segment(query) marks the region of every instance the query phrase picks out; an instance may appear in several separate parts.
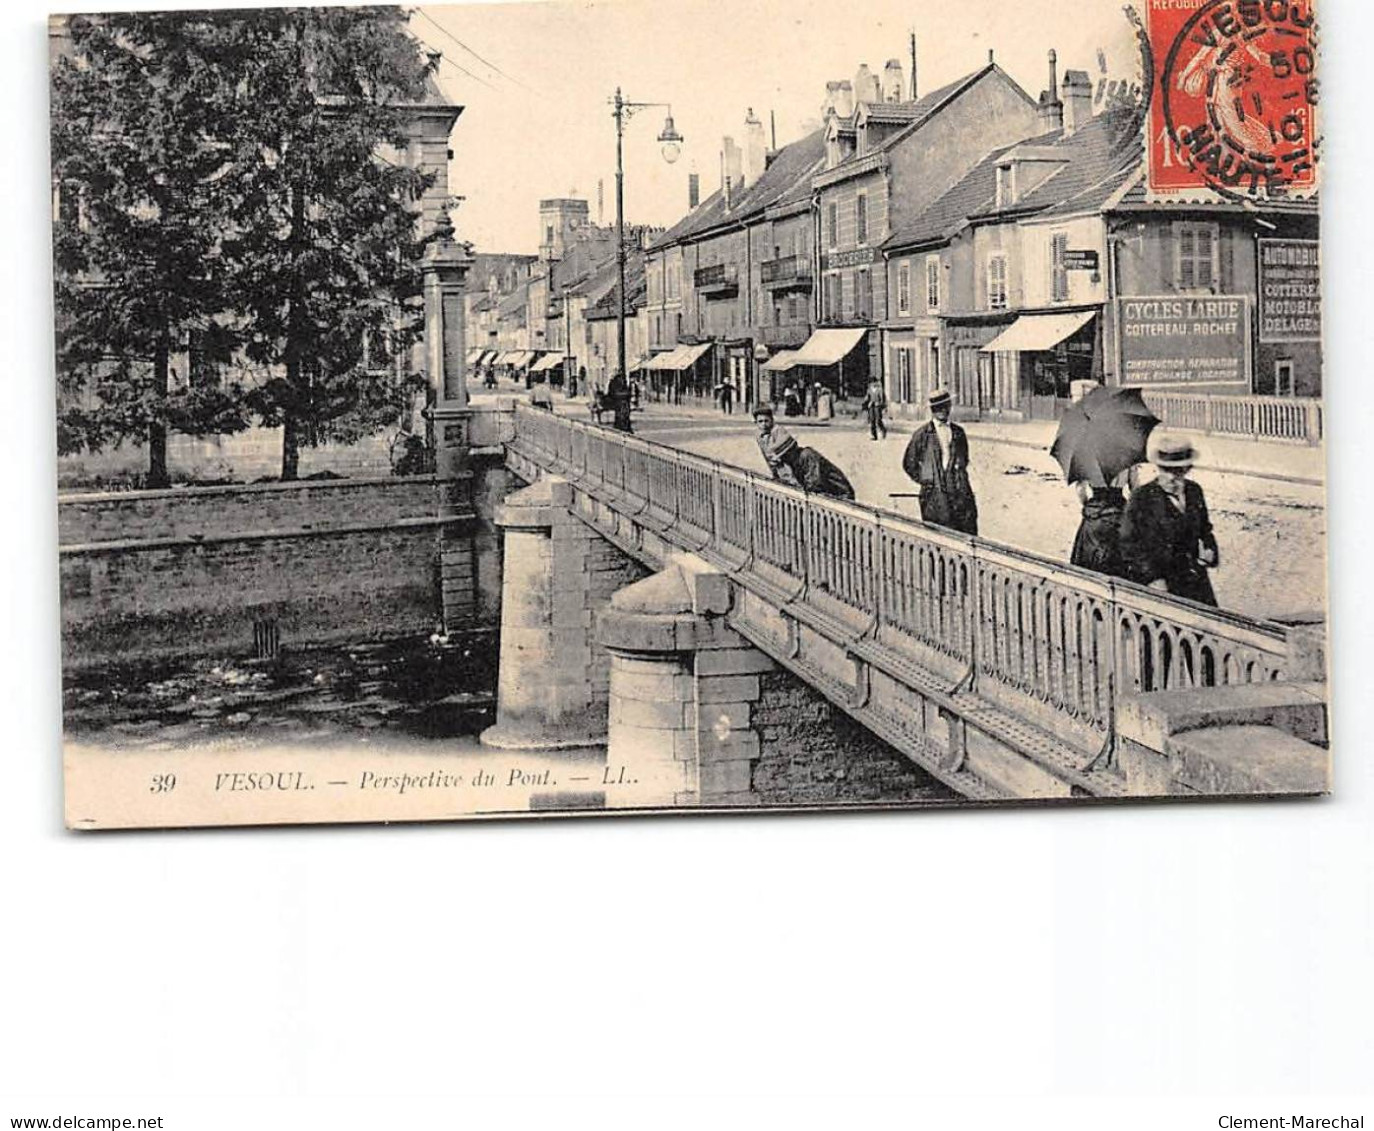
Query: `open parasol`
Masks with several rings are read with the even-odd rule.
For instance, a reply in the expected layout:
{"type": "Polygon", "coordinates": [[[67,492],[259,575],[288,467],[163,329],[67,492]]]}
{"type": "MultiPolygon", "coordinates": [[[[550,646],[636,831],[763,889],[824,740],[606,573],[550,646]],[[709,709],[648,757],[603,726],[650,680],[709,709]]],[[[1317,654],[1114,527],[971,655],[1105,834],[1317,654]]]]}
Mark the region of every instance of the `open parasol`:
{"type": "Polygon", "coordinates": [[[1146,459],[1146,443],[1150,433],[1160,422],[1143,401],[1140,388],[1097,387],[1065,412],[1050,452],[1063,468],[1069,483],[1085,480],[1096,486],[1105,486],[1124,470],[1146,459]]]}

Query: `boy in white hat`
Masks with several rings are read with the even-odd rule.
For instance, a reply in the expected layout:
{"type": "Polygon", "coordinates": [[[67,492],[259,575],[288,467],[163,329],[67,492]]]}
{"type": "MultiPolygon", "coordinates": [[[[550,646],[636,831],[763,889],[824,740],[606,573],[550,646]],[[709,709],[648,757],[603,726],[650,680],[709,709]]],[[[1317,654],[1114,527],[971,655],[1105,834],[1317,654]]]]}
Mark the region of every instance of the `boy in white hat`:
{"type": "Polygon", "coordinates": [[[1133,492],[1123,515],[1121,530],[1121,549],[1131,578],[1141,584],[1167,590],[1170,594],[1216,607],[1217,602],[1207,571],[1219,565],[1219,551],[1201,487],[1187,478],[1197,457],[1197,450],[1190,441],[1156,427],[1147,444],[1147,457],[1157,470],[1156,479],[1133,492]]]}

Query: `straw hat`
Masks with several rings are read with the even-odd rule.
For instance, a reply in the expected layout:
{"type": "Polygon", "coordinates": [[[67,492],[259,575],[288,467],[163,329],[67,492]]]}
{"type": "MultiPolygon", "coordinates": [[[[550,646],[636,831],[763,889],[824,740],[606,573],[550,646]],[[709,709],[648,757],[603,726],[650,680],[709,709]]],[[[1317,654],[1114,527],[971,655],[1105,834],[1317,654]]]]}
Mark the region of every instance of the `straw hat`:
{"type": "Polygon", "coordinates": [[[1177,434],[1169,433],[1157,428],[1151,434],[1147,443],[1147,459],[1157,467],[1167,469],[1191,468],[1196,462],[1199,452],[1191,441],[1177,434]]]}
{"type": "Polygon", "coordinates": [[[947,389],[940,388],[931,393],[928,399],[929,408],[933,410],[937,408],[943,407],[951,404],[952,399],[950,394],[947,389]]]}

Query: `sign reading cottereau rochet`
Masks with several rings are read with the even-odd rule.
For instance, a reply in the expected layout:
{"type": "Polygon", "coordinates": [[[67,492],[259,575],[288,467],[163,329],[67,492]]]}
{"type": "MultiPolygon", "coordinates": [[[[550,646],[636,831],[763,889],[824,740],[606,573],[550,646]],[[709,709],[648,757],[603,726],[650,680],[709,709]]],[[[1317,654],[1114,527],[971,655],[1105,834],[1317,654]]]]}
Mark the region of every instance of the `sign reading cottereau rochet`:
{"type": "Polygon", "coordinates": [[[1166,386],[1170,385],[1229,384],[1250,387],[1250,307],[1244,295],[1123,297],[1117,300],[1120,378],[1123,385],[1166,386]]]}
{"type": "Polygon", "coordinates": [[[1314,240],[1278,239],[1260,239],[1259,244],[1259,339],[1266,343],[1320,341],[1322,316],[1319,242],[1314,240]]]}

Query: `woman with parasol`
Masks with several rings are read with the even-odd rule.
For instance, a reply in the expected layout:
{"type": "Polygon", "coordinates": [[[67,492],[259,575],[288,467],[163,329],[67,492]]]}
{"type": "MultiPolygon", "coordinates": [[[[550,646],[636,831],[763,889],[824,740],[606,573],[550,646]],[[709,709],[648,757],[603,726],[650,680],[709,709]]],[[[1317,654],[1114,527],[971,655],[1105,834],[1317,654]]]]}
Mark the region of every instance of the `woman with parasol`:
{"type": "Polygon", "coordinates": [[[1111,576],[1127,577],[1130,571],[1121,547],[1121,525],[1127,503],[1126,491],[1135,489],[1135,468],[1146,459],[1147,438],[1159,422],[1143,402],[1139,389],[1098,387],[1069,409],[1063,418],[1051,452],[1065,470],[1067,481],[1076,487],[1082,506],[1082,518],[1071,550],[1070,564],[1111,576]]]}

